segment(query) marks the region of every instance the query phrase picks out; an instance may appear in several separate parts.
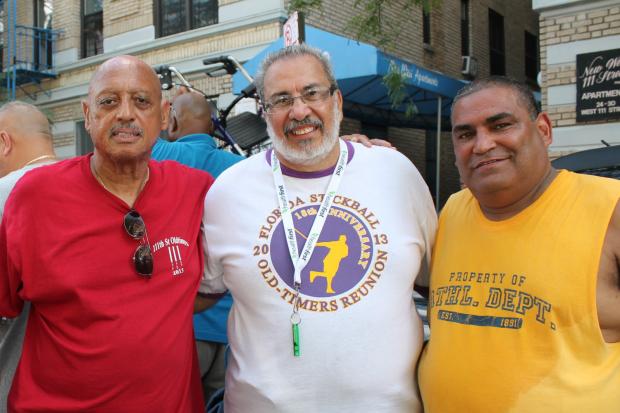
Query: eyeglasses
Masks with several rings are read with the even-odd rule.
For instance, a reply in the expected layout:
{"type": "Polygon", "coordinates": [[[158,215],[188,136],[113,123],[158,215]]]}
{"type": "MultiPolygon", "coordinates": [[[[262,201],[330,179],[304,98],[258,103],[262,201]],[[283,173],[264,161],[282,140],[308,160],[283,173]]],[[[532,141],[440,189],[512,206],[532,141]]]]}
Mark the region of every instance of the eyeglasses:
{"type": "Polygon", "coordinates": [[[310,105],[323,101],[333,94],[337,87],[333,85],[329,87],[319,86],[310,88],[303,91],[303,93],[297,96],[283,95],[276,95],[265,101],[263,105],[265,112],[270,113],[274,113],[283,112],[289,110],[294,104],[295,99],[301,99],[305,104],[310,105]]]}
{"type": "Polygon", "coordinates": [[[124,217],[123,225],[126,231],[133,239],[140,240],[140,244],[136,249],[133,256],[133,262],[136,270],[139,275],[148,278],[150,278],[153,272],[153,258],[151,249],[149,243],[144,220],[138,212],[132,209],[124,217]]]}

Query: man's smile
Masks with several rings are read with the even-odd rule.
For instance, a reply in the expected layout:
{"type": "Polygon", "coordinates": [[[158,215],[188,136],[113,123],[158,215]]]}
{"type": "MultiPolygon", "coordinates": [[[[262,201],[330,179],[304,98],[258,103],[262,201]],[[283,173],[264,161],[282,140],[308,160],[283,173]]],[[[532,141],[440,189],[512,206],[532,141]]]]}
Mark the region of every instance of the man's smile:
{"type": "Polygon", "coordinates": [[[496,157],[488,159],[487,159],[480,161],[479,162],[475,164],[473,169],[477,169],[500,162],[507,160],[510,157],[496,157]]]}

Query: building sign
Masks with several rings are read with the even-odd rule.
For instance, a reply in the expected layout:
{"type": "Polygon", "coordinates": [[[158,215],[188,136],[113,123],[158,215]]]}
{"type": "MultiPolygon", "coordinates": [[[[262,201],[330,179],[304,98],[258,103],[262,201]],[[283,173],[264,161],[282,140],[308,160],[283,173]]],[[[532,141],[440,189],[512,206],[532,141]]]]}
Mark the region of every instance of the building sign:
{"type": "Polygon", "coordinates": [[[285,47],[302,43],[305,39],[304,21],[303,14],[299,12],[294,12],[284,24],[283,29],[283,35],[284,39],[285,47]]]}
{"type": "Polygon", "coordinates": [[[576,81],[577,85],[576,120],[580,122],[599,120],[605,120],[620,119],[620,49],[616,49],[591,53],[576,55],[576,81]]]}

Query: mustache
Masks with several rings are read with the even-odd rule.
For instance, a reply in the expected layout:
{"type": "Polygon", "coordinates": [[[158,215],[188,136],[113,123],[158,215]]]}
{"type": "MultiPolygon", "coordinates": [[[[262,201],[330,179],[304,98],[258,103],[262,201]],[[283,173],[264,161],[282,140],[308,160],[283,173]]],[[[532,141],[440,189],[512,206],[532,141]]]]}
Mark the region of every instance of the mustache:
{"type": "Polygon", "coordinates": [[[307,117],[300,121],[292,120],[285,125],[284,129],[284,133],[287,134],[297,127],[301,126],[308,125],[314,126],[323,130],[323,122],[317,119],[313,119],[309,117],[307,117]]]}
{"type": "Polygon", "coordinates": [[[111,135],[115,135],[119,133],[119,129],[126,133],[128,130],[132,135],[143,136],[144,134],[144,130],[138,126],[132,123],[118,123],[120,124],[115,124],[112,126],[110,131],[111,135]]]}

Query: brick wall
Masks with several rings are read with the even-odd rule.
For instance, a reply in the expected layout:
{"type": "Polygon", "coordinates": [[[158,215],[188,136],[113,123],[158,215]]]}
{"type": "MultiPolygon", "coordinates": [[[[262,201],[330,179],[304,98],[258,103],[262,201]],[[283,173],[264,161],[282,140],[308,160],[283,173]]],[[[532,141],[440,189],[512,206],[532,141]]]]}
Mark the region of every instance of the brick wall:
{"type": "Polygon", "coordinates": [[[131,1],[121,0],[104,0],[103,4],[104,10],[103,17],[104,37],[109,37],[141,28],[149,26],[154,24],[153,4],[153,0],[135,0],[131,1]]]}
{"type": "Polygon", "coordinates": [[[178,43],[172,46],[149,51],[137,56],[151,64],[166,63],[224,51],[238,49],[256,44],[265,43],[273,40],[280,36],[280,26],[277,22],[263,25],[241,29],[233,32],[229,32],[199,39],[192,39],[184,43],[178,43]]]}
{"type": "Polygon", "coordinates": [[[442,133],[441,142],[441,167],[440,171],[442,183],[440,190],[440,206],[443,206],[451,194],[460,190],[460,179],[458,170],[455,165],[455,158],[453,146],[450,133],[442,133]]]}
{"type": "MultiPolygon", "coordinates": [[[[543,110],[549,113],[550,118],[554,127],[571,126],[576,124],[576,104],[548,105],[547,87],[576,84],[576,63],[547,64],[547,50],[549,46],[577,41],[593,39],[620,34],[620,5],[613,7],[604,7],[556,16],[541,17],[540,24],[541,69],[544,74],[543,83],[542,106],[543,110]]],[[[600,122],[587,122],[581,124],[602,123],[600,122]]]]}
{"type": "Polygon", "coordinates": [[[23,2],[17,2],[18,6],[17,7],[17,16],[16,16],[18,24],[34,25],[34,5],[32,1],[28,2],[21,1],[23,2]]]}
{"type": "MultiPolygon", "coordinates": [[[[54,122],[73,121],[75,122],[83,119],[81,104],[78,100],[73,102],[50,108],[45,108],[44,111],[54,122]]],[[[65,146],[70,146],[75,144],[75,135],[73,131],[69,133],[58,133],[53,136],[54,147],[59,148],[65,146]]]]}
{"type": "Polygon", "coordinates": [[[390,127],[388,130],[388,139],[396,148],[410,159],[423,176],[425,176],[426,170],[426,152],[425,131],[416,129],[406,128],[398,128],[390,127]]]}
{"type": "Polygon", "coordinates": [[[80,0],[54,0],[53,24],[54,28],[62,29],[63,33],[61,34],[56,46],[56,50],[57,52],[74,48],[80,50],[80,35],[81,23],[80,19],[81,15],[80,4],[81,4],[80,0]]]}
{"type": "Polygon", "coordinates": [[[506,74],[520,81],[525,81],[525,43],[524,34],[526,30],[532,34],[538,35],[538,17],[531,7],[531,0],[508,1],[502,0],[470,0],[471,42],[470,46],[472,55],[478,59],[478,77],[487,77],[490,73],[489,26],[488,14],[489,7],[504,17],[505,54],[506,58],[506,74]]]}
{"type": "Polygon", "coordinates": [[[73,133],[66,133],[62,134],[59,134],[55,136],[54,135],[54,140],[53,144],[55,148],[58,148],[66,146],[70,146],[74,144],[75,142],[75,138],[73,133]]]}
{"type": "MultiPolygon", "coordinates": [[[[415,17],[421,14],[420,9],[416,8],[407,10],[401,7],[394,7],[386,10],[383,15],[384,27],[387,31],[394,31],[398,33],[397,41],[386,46],[386,52],[413,62],[421,62],[422,54],[421,46],[422,40],[422,31],[421,18],[415,17]]],[[[306,14],[306,23],[330,32],[348,37],[354,37],[354,33],[347,27],[349,21],[360,9],[355,8],[355,0],[346,0],[332,1],[324,0],[322,10],[313,10],[306,14]]],[[[370,43],[377,43],[372,41],[370,43]]]]}
{"type": "Polygon", "coordinates": [[[347,135],[357,133],[361,130],[361,123],[359,120],[350,118],[344,117],[342,123],[341,121],[340,130],[340,135],[347,135]]]}
{"type": "MultiPolygon", "coordinates": [[[[431,10],[430,15],[430,23],[431,35],[430,44],[422,46],[423,56],[422,65],[427,68],[441,72],[456,78],[461,78],[460,68],[461,62],[460,39],[460,6],[458,1],[452,0],[443,2],[431,10]]],[[[422,11],[420,7],[416,12],[414,19],[419,22],[421,27],[422,15],[422,11]]]]}
{"type": "Polygon", "coordinates": [[[74,120],[82,120],[83,118],[81,104],[79,101],[67,104],[46,109],[46,112],[50,114],[54,122],[58,122],[74,120]]]}

